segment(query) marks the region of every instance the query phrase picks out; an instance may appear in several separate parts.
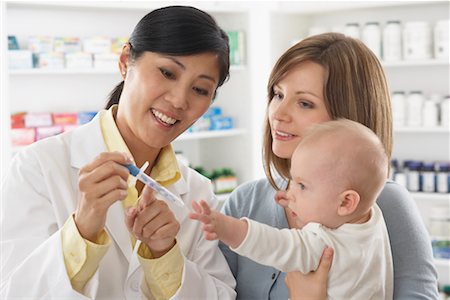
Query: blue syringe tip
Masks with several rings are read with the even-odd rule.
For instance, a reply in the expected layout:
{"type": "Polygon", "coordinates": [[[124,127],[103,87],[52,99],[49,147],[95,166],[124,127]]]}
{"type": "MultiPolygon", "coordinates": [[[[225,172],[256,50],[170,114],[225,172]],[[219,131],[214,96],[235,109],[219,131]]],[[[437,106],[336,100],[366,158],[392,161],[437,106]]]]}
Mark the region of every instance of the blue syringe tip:
{"type": "Polygon", "coordinates": [[[140,173],[140,169],[136,166],[133,164],[130,164],[126,165],[126,166],[131,174],[131,175],[136,176],[140,173]]]}

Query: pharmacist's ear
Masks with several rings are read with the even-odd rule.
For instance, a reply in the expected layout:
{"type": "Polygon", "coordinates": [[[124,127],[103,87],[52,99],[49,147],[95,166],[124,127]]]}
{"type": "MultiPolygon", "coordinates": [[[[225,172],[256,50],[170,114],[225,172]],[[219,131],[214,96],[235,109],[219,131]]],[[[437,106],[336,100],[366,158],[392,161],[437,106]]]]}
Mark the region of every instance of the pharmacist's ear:
{"type": "Polygon", "coordinates": [[[356,209],[357,208],[360,201],[360,197],[358,193],[356,191],[352,190],[347,190],[345,191],[339,195],[339,199],[338,214],[340,216],[346,216],[352,214],[356,209]]]}
{"type": "Polygon", "coordinates": [[[127,43],[123,45],[121,53],[119,57],[119,67],[120,73],[124,81],[128,70],[128,66],[130,54],[130,45],[131,44],[127,43]]]}

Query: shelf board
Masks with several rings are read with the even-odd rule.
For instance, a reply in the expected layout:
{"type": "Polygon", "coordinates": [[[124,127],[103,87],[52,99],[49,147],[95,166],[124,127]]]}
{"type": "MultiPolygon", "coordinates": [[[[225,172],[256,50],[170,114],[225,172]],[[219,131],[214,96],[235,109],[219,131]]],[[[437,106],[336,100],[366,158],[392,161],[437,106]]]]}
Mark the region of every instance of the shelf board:
{"type": "Polygon", "coordinates": [[[435,258],[434,261],[435,265],[437,266],[450,267],[450,259],[435,258]]]}
{"type": "Polygon", "coordinates": [[[447,60],[427,59],[423,60],[407,60],[395,62],[381,62],[383,67],[388,68],[405,67],[409,67],[436,66],[449,66],[450,62],[447,60]]]}
{"type": "Polygon", "coordinates": [[[119,75],[119,70],[103,69],[22,69],[18,69],[16,70],[11,70],[8,72],[12,75],[88,75],[93,74],[91,75],[108,74],[115,74],[119,75]]]}
{"type": "Polygon", "coordinates": [[[449,133],[450,131],[450,129],[449,128],[439,127],[428,127],[430,128],[422,127],[396,127],[398,128],[394,128],[394,133],[441,133],[449,133]]]}
{"type": "MultiPolygon", "coordinates": [[[[167,1],[89,1],[10,1],[8,4],[9,7],[18,7],[16,8],[25,7],[44,7],[60,9],[99,9],[122,10],[129,10],[146,11],[169,5],[185,5],[185,2],[180,0],[176,1],[171,0],[167,1]]],[[[246,12],[249,8],[249,4],[245,2],[235,2],[235,1],[228,3],[225,1],[197,1],[199,0],[189,2],[190,5],[209,12],[225,13],[246,12]]]]}
{"type": "Polygon", "coordinates": [[[242,135],[246,133],[246,131],[242,129],[230,129],[228,130],[220,130],[204,131],[188,133],[184,133],[179,136],[175,141],[175,142],[179,141],[192,140],[203,139],[218,138],[235,136],[242,135]]]}
{"type": "MultiPolygon", "coordinates": [[[[237,136],[245,134],[247,132],[243,129],[232,129],[228,130],[220,130],[208,131],[188,133],[184,133],[177,138],[174,142],[189,140],[206,139],[217,138],[237,136]]],[[[19,151],[28,146],[28,145],[24,146],[13,146],[12,148],[12,152],[15,153],[19,151]]]]}
{"type": "MultiPolygon", "coordinates": [[[[37,68],[35,69],[17,69],[9,70],[9,75],[109,75],[107,74],[119,75],[119,69],[94,69],[96,68],[88,69],[41,69],[37,68]]],[[[246,69],[246,65],[230,65],[230,71],[241,71],[246,69]]]]}
{"type": "Polygon", "coordinates": [[[433,193],[415,192],[411,192],[412,197],[416,200],[422,201],[435,200],[439,201],[443,201],[445,200],[450,201],[450,193],[433,193]]]}

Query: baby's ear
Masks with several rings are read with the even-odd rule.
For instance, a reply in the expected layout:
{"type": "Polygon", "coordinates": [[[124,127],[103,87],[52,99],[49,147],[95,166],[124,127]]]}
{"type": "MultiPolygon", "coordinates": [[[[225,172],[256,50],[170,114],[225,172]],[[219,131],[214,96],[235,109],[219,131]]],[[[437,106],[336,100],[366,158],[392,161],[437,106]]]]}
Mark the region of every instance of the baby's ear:
{"type": "Polygon", "coordinates": [[[286,191],[277,191],[275,195],[275,201],[281,206],[285,208],[286,207],[287,207],[289,202],[288,199],[286,191]]]}
{"type": "Polygon", "coordinates": [[[356,209],[357,208],[360,201],[360,197],[358,193],[356,191],[352,190],[347,190],[345,191],[339,195],[339,202],[338,212],[337,212],[339,216],[346,216],[352,214],[356,209]]]}

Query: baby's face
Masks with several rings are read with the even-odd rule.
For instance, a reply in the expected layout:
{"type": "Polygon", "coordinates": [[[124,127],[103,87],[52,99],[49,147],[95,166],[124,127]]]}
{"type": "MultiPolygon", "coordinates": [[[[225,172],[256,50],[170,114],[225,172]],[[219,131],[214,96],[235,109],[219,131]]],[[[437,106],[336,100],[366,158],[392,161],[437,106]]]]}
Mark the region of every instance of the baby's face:
{"type": "Polygon", "coordinates": [[[317,149],[308,145],[301,149],[297,148],[291,160],[291,180],[288,191],[289,207],[292,211],[297,224],[300,228],[311,222],[316,222],[331,227],[338,218],[337,211],[339,204],[339,194],[344,190],[337,186],[341,182],[334,174],[329,162],[330,156],[317,149]]]}

